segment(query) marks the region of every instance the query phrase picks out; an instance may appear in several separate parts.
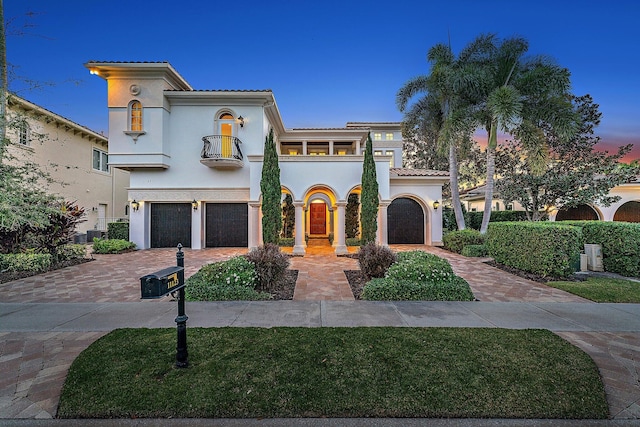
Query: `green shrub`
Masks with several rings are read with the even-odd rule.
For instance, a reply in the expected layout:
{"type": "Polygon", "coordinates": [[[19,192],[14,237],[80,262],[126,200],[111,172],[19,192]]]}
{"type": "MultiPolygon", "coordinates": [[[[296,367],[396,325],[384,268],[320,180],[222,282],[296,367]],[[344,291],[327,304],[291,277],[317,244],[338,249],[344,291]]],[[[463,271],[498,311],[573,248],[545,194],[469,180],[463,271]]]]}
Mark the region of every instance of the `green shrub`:
{"type": "Polygon", "coordinates": [[[454,231],[447,233],[443,236],[443,244],[445,249],[456,253],[461,254],[464,247],[470,245],[483,245],[486,239],[479,231],[471,229],[464,229],[466,230],[454,231]]]}
{"type": "Polygon", "coordinates": [[[257,289],[268,292],[282,280],[286,271],[290,264],[289,258],[281,252],[279,246],[271,243],[267,243],[262,246],[252,249],[247,256],[248,260],[253,263],[258,282],[257,289]]]}
{"type": "Polygon", "coordinates": [[[401,300],[424,301],[471,301],[475,298],[467,282],[460,277],[454,275],[454,278],[448,282],[444,283],[419,283],[408,280],[397,281],[387,278],[381,278],[373,279],[364,286],[361,298],[368,300],[401,300]]]}
{"type": "Polygon", "coordinates": [[[332,232],[331,231],[328,235],[329,244],[332,245],[333,245],[334,239],[334,233],[332,232]]]}
{"type": "Polygon", "coordinates": [[[584,243],[595,244],[600,244],[602,248],[603,264],[605,271],[616,273],[628,277],[640,277],[640,224],[620,222],[584,221],[582,227],[584,243]]]}
{"type": "Polygon", "coordinates": [[[384,276],[388,269],[396,260],[396,255],[389,247],[378,245],[374,242],[370,242],[365,245],[360,247],[358,254],[358,261],[361,272],[369,279],[374,278],[380,278],[384,276]]]}
{"type": "Polygon", "coordinates": [[[448,261],[435,255],[420,251],[411,251],[400,257],[398,262],[390,266],[384,278],[389,279],[394,282],[411,281],[418,283],[428,283],[437,284],[448,283],[456,277],[448,261]]]}
{"type": "Polygon", "coordinates": [[[94,238],[93,248],[93,252],[99,254],[112,254],[124,252],[129,251],[135,249],[135,244],[126,240],[116,239],[106,239],[94,238]]]}
{"type": "Polygon", "coordinates": [[[237,300],[263,300],[271,298],[269,294],[256,291],[255,287],[258,282],[254,264],[243,256],[238,256],[225,261],[217,262],[205,265],[197,272],[186,280],[185,296],[188,301],[214,301],[237,300]]]}
{"type": "Polygon", "coordinates": [[[279,240],[279,243],[278,243],[280,247],[293,247],[295,244],[295,238],[285,238],[281,237],[279,240]]]}
{"type": "Polygon", "coordinates": [[[485,245],[467,245],[465,246],[464,246],[461,253],[463,256],[470,257],[483,257],[487,256],[487,249],[485,245]]]}
{"type": "Polygon", "coordinates": [[[352,246],[357,247],[361,246],[361,242],[359,238],[346,238],[345,242],[346,244],[346,246],[352,246]]]}
{"type": "Polygon", "coordinates": [[[545,277],[566,277],[574,272],[574,266],[579,256],[583,238],[580,228],[549,222],[504,222],[502,223],[491,223],[488,228],[486,244],[489,255],[493,257],[496,262],[545,277]]]}
{"type": "Polygon", "coordinates": [[[129,240],[129,222],[113,222],[107,224],[108,232],[107,234],[109,239],[129,240]]]}
{"type": "Polygon", "coordinates": [[[51,267],[52,258],[50,254],[46,253],[19,253],[15,254],[0,254],[0,271],[7,272],[11,272],[24,271],[37,273],[46,271],[51,267]]]}
{"type": "Polygon", "coordinates": [[[59,262],[75,259],[83,259],[86,255],[86,246],[82,244],[68,244],[58,247],[57,252],[56,261],[59,262]]]}

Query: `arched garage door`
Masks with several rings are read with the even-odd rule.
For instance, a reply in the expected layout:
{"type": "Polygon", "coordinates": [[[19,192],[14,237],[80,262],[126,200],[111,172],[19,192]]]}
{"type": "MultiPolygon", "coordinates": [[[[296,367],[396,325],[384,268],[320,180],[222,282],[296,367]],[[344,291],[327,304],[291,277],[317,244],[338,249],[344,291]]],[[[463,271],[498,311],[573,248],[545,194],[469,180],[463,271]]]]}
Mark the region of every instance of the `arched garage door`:
{"type": "Polygon", "coordinates": [[[399,198],[394,200],[389,206],[387,210],[388,244],[424,244],[424,225],[425,227],[424,213],[421,206],[414,200],[407,198],[399,198]]]}
{"type": "Polygon", "coordinates": [[[640,222],[640,202],[635,201],[631,201],[625,203],[617,209],[613,219],[615,221],[619,221],[632,222],[636,223],[640,222]]]}
{"type": "Polygon", "coordinates": [[[151,203],[151,248],[175,247],[180,243],[185,247],[191,247],[191,232],[192,210],[191,203],[151,203]]]}
{"type": "Polygon", "coordinates": [[[579,206],[565,210],[561,210],[557,213],[555,221],[572,220],[599,220],[597,212],[591,207],[587,205],[579,205],[579,206]]]}
{"type": "Polygon", "coordinates": [[[206,247],[248,247],[248,205],[245,203],[206,203],[206,239],[205,243],[206,247]]]}

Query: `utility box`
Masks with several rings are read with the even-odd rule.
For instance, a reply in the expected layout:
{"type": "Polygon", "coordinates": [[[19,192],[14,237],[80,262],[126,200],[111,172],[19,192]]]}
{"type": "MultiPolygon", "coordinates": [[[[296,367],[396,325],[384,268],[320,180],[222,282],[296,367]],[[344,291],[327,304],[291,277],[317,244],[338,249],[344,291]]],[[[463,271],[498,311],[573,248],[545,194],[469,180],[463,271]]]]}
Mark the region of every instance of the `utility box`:
{"type": "Polygon", "coordinates": [[[593,271],[604,271],[603,264],[603,258],[601,245],[597,244],[584,244],[585,252],[586,257],[587,255],[587,266],[588,270],[593,271]]]}
{"type": "Polygon", "coordinates": [[[142,277],[140,278],[141,290],[141,299],[147,299],[160,298],[171,292],[177,291],[185,286],[184,281],[184,267],[170,267],[142,277]]]}

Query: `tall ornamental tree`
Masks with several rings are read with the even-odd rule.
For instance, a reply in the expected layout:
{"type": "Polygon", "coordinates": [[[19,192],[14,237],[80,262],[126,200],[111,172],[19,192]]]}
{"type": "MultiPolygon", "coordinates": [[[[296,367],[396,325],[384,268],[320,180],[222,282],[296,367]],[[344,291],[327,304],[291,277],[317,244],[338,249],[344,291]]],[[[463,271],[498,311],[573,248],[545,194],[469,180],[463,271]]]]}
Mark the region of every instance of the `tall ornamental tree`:
{"type": "Polygon", "coordinates": [[[2,161],[6,140],[6,115],[8,83],[7,68],[6,45],[6,36],[3,5],[3,0],[0,0],[0,161],[2,161]]]}
{"type": "Polygon", "coordinates": [[[262,195],[262,215],[263,243],[269,243],[278,244],[282,226],[281,188],[280,177],[280,170],[278,162],[278,156],[273,135],[273,129],[271,129],[265,141],[263,164],[260,186],[262,195]]]}
{"type": "Polygon", "coordinates": [[[486,56],[485,51],[491,47],[490,39],[486,36],[480,36],[467,45],[456,59],[450,45],[438,44],[429,49],[427,60],[431,65],[430,74],[416,77],[408,81],[397,93],[396,103],[400,111],[405,114],[404,123],[410,127],[417,127],[420,133],[428,139],[435,139],[439,150],[443,153],[448,153],[448,162],[450,181],[451,198],[458,229],[465,229],[464,218],[460,202],[458,175],[459,175],[458,160],[460,147],[470,144],[475,125],[475,104],[482,93],[480,83],[484,81],[482,74],[486,70],[477,63],[479,58],[486,56]],[[421,96],[410,105],[411,100],[417,95],[421,96]]]}
{"type": "Polygon", "coordinates": [[[542,122],[552,127],[557,137],[567,140],[575,134],[577,119],[568,100],[570,95],[570,74],[568,70],[557,65],[548,58],[540,56],[529,59],[525,57],[529,46],[525,39],[517,37],[500,41],[493,35],[488,35],[494,47],[485,51],[484,57],[477,59],[483,71],[484,80],[482,86],[485,92],[483,98],[479,103],[479,123],[486,128],[488,136],[485,203],[480,233],[486,233],[491,214],[494,186],[495,164],[495,154],[498,143],[498,132],[504,132],[518,137],[529,160],[532,172],[539,174],[543,172],[546,161],[546,154],[544,134],[540,127],[542,122]]]}
{"type": "Polygon", "coordinates": [[[361,193],[361,212],[360,216],[361,230],[361,243],[363,246],[370,242],[375,242],[377,227],[377,216],[379,203],[378,190],[378,186],[375,162],[373,156],[373,152],[371,136],[369,135],[367,139],[366,147],[364,156],[363,171],[361,181],[362,190],[361,193]]]}
{"type": "Polygon", "coordinates": [[[541,128],[545,136],[548,153],[548,160],[542,173],[533,170],[531,160],[524,155],[523,142],[518,138],[500,148],[496,160],[496,167],[500,177],[495,183],[502,199],[508,202],[517,201],[524,207],[529,220],[536,221],[549,214],[552,209],[568,209],[584,204],[596,203],[602,206],[607,206],[619,200],[619,196],[611,196],[609,192],[611,188],[625,183],[640,174],[640,168],[637,164],[624,165],[619,162],[631,149],[632,145],[621,146],[615,154],[593,150],[600,138],[595,135],[594,129],[600,122],[601,114],[590,95],[579,97],[573,97],[573,108],[581,119],[580,126],[575,137],[569,140],[556,137],[552,127],[543,124],[541,128]]]}

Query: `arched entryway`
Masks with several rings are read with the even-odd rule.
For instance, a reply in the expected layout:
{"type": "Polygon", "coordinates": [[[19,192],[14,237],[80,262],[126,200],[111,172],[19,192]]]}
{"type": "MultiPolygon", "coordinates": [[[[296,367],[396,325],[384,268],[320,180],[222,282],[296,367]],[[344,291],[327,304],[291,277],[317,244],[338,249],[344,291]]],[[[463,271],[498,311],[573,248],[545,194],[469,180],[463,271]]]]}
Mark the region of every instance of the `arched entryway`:
{"type": "Polygon", "coordinates": [[[388,244],[424,244],[425,240],[425,217],[423,209],[421,205],[413,199],[404,197],[393,200],[387,209],[388,244]]]}
{"type": "Polygon", "coordinates": [[[639,223],[640,221],[640,202],[634,201],[629,201],[620,206],[616,211],[614,216],[613,221],[619,221],[639,223]]]}
{"type": "Polygon", "coordinates": [[[560,210],[557,214],[555,219],[556,221],[571,220],[600,220],[598,214],[591,206],[582,204],[576,207],[565,210],[560,210]]]}

